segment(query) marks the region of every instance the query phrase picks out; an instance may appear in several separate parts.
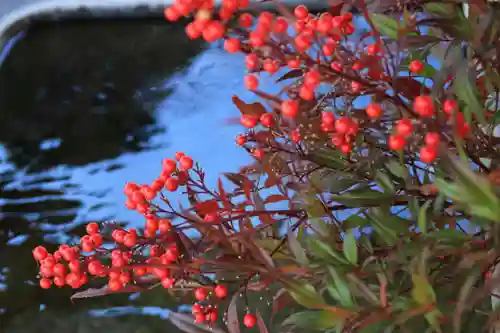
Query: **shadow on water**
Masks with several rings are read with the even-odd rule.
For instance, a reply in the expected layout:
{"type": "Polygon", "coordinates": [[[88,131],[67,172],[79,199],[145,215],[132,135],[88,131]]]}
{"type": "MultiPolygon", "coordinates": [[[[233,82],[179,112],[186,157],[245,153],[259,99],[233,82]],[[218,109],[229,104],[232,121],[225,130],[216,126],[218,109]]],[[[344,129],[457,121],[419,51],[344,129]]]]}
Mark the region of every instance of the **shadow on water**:
{"type": "MultiPolygon", "coordinates": [[[[123,154],[158,148],[151,141],[151,137],[168,129],[157,123],[155,111],[158,105],[170,93],[164,88],[166,79],[186,66],[202,49],[202,45],[190,41],[185,37],[183,25],[170,25],[161,20],[152,19],[140,21],[126,20],[104,21],[72,21],[32,24],[22,35],[12,48],[0,69],[0,143],[4,150],[0,167],[0,331],[8,333],[41,332],[115,332],[171,332],[176,331],[159,318],[130,315],[125,319],[89,317],[87,309],[129,304],[128,295],[120,295],[71,304],[69,297],[73,291],[65,289],[41,290],[36,284],[37,267],[31,258],[31,251],[34,246],[45,243],[49,249],[54,250],[58,241],[65,237],[83,235],[83,225],[71,226],[82,204],[81,199],[71,194],[80,193],[80,184],[71,183],[71,168],[89,165],[97,162],[114,160],[123,154]]],[[[132,304],[168,307],[175,304],[164,295],[146,298],[140,297],[132,304]]],[[[99,171],[108,172],[124,166],[114,162],[99,171]]],[[[103,193],[90,193],[97,198],[103,193]]]]}

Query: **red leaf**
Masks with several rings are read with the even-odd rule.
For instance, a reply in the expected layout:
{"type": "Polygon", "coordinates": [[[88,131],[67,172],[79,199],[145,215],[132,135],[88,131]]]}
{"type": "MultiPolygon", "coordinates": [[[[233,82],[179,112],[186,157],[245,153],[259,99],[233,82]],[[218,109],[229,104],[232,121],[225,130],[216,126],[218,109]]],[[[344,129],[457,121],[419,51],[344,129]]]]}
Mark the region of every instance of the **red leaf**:
{"type": "Polygon", "coordinates": [[[233,95],[232,100],[233,102],[242,114],[258,118],[263,114],[267,112],[264,106],[260,103],[255,103],[247,104],[240,99],[240,98],[235,95],[233,95]]]}
{"type": "Polygon", "coordinates": [[[303,75],[303,70],[299,69],[293,69],[285,74],[276,81],[277,82],[279,82],[290,79],[300,77],[303,75]]]}
{"type": "Polygon", "coordinates": [[[393,84],[396,88],[398,92],[408,99],[412,99],[417,96],[422,95],[428,95],[431,91],[421,83],[414,79],[409,77],[397,77],[393,82],[393,84]]]}
{"type": "Polygon", "coordinates": [[[252,204],[253,202],[251,195],[251,191],[253,187],[253,183],[248,179],[246,178],[243,184],[243,186],[246,198],[248,202],[248,203],[252,204]]]}
{"type": "Polygon", "coordinates": [[[211,213],[216,211],[220,208],[216,200],[208,200],[206,201],[200,202],[196,204],[194,208],[198,214],[199,215],[203,215],[211,213]]]}
{"type": "Polygon", "coordinates": [[[277,105],[281,105],[282,101],[281,99],[275,96],[265,93],[261,91],[255,90],[254,93],[260,97],[267,100],[279,104],[277,105]]]}
{"type": "Polygon", "coordinates": [[[264,203],[273,203],[288,200],[288,198],[282,195],[269,195],[264,201],[264,203]]]}
{"type": "Polygon", "coordinates": [[[218,186],[219,192],[224,208],[228,210],[231,210],[231,204],[223,187],[222,180],[219,178],[218,182],[218,186]]]}

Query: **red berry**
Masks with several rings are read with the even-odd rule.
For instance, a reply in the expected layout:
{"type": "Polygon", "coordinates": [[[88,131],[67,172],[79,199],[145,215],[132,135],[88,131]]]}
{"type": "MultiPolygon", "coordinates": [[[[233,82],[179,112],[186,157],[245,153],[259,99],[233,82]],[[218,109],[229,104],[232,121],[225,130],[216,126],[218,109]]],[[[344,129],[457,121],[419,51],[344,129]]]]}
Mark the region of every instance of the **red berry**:
{"type": "Polygon", "coordinates": [[[352,123],[350,119],[349,119],[344,116],[341,117],[335,121],[335,129],[337,133],[342,134],[346,134],[350,127],[352,123]]]}
{"type": "Polygon", "coordinates": [[[243,146],[246,142],[246,137],[243,135],[238,135],[235,140],[237,145],[239,146],[243,146]]]}
{"type": "Polygon", "coordinates": [[[165,258],[169,260],[170,262],[174,262],[178,259],[179,255],[179,251],[175,245],[174,246],[170,246],[166,251],[165,254],[165,258]]]}
{"type": "Polygon", "coordinates": [[[43,289],[49,289],[51,287],[52,281],[50,279],[46,278],[41,278],[39,282],[40,283],[40,287],[43,289]]]}
{"type": "Polygon", "coordinates": [[[413,60],[410,64],[409,68],[411,73],[419,73],[423,71],[425,67],[425,66],[421,61],[417,60],[413,60]]]}
{"type": "Polygon", "coordinates": [[[164,15],[167,20],[172,22],[177,21],[180,17],[180,13],[178,13],[176,9],[173,8],[175,7],[167,7],[164,12],[164,15]]]}
{"type": "Polygon", "coordinates": [[[309,101],[313,100],[315,96],[315,93],[314,88],[310,88],[309,86],[304,85],[300,88],[299,92],[299,96],[303,99],[309,101]]]}
{"type": "Polygon", "coordinates": [[[255,148],[253,151],[253,156],[258,159],[262,159],[263,158],[265,154],[263,149],[259,148],[255,148]]]}
{"type": "Polygon", "coordinates": [[[125,236],[123,244],[128,247],[132,247],[137,244],[137,235],[129,233],[125,236]]]}
{"type": "Polygon", "coordinates": [[[80,262],[78,260],[74,259],[75,260],[71,260],[68,264],[68,266],[71,272],[75,273],[79,273],[80,271],[80,262]]]}
{"type": "Polygon", "coordinates": [[[175,159],[178,161],[184,156],[186,155],[182,152],[176,152],[175,155],[175,159]]]}
{"type": "Polygon", "coordinates": [[[164,234],[171,230],[172,226],[172,222],[168,219],[161,219],[159,222],[159,230],[160,234],[164,234]]]}
{"type": "Polygon", "coordinates": [[[203,38],[208,42],[214,42],[223,37],[225,32],[225,28],[223,24],[219,21],[211,21],[203,31],[202,34],[203,38]]]}
{"type": "Polygon", "coordinates": [[[282,102],[281,107],[281,111],[283,116],[289,118],[295,118],[298,112],[298,109],[299,105],[298,101],[291,100],[287,100],[282,102]]]}
{"type": "Polygon", "coordinates": [[[258,31],[255,30],[255,31],[250,32],[249,39],[252,46],[257,48],[262,46],[265,44],[267,37],[262,32],[258,31]]]}
{"type": "Polygon", "coordinates": [[[108,288],[113,291],[118,291],[122,288],[122,284],[119,279],[110,279],[108,283],[108,288]]]}
{"type": "Polygon", "coordinates": [[[56,286],[58,287],[62,287],[64,286],[66,282],[65,281],[65,277],[63,276],[55,276],[53,281],[56,286]]]}
{"type": "Polygon", "coordinates": [[[254,75],[253,75],[249,74],[251,75],[246,75],[244,78],[244,86],[249,90],[255,90],[257,89],[259,85],[259,81],[257,77],[254,75]]]}
{"type": "Polygon", "coordinates": [[[278,17],[275,21],[273,27],[273,31],[276,33],[284,33],[287,31],[288,27],[288,21],[283,17],[278,17]]]}
{"type": "Polygon", "coordinates": [[[333,55],[334,52],[336,48],[336,45],[330,43],[326,43],[328,44],[323,45],[322,50],[324,55],[328,57],[329,56],[333,55]]]}
{"type": "Polygon", "coordinates": [[[218,298],[225,298],[227,295],[227,288],[225,286],[221,285],[217,285],[214,290],[215,294],[218,298]]]}
{"type": "Polygon", "coordinates": [[[96,260],[89,262],[87,267],[88,271],[91,275],[99,275],[104,272],[104,267],[102,263],[96,260]]]}
{"type": "Polygon", "coordinates": [[[406,140],[405,137],[399,134],[394,134],[389,137],[388,144],[391,150],[399,150],[403,149],[406,144],[406,140]]]}
{"type": "Polygon", "coordinates": [[[257,55],[253,53],[251,53],[246,56],[245,61],[246,68],[249,70],[253,70],[256,69],[259,64],[259,59],[257,55]]]}
{"type": "Polygon", "coordinates": [[[425,146],[420,149],[420,160],[425,163],[430,163],[434,161],[437,156],[437,150],[435,147],[431,146],[425,146]]]}
{"type": "Polygon", "coordinates": [[[335,61],[331,63],[330,67],[335,70],[339,72],[341,72],[343,68],[342,67],[341,63],[337,61],[335,61]]]}
{"type": "Polygon", "coordinates": [[[203,308],[202,307],[199,303],[197,303],[192,306],[192,310],[191,310],[193,314],[199,313],[202,312],[203,308]]]}
{"type": "Polygon", "coordinates": [[[86,232],[90,235],[92,235],[99,232],[99,228],[98,224],[93,222],[94,223],[89,223],[86,227],[86,232]]]}
{"type": "Polygon", "coordinates": [[[173,192],[177,190],[178,188],[178,183],[177,179],[173,177],[169,177],[165,182],[165,188],[169,191],[173,192]]]}
{"type": "Polygon", "coordinates": [[[365,111],[369,118],[377,118],[381,116],[382,110],[381,106],[378,104],[373,104],[373,103],[368,105],[365,111]]]}
{"type": "Polygon", "coordinates": [[[45,259],[48,255],[48,253],[46,249],[42,246],[37,246],[33,251],[33,256],[35,260],[40,261],[45,259]]]}
{"type": "Polygon", "coordinates": [[[450,100],[445,100],[443,104],[443,112],[444,112],[449,115],[451,115],[456,112],[457,108],[458,110],[458,105],[456,101],[457,100],[448,99],[450,100]]]}
{"type": "Polygon", "coordinates": [[[175,171],[176,171],[177,167],[177,162],[174,160],[169,158],[162,160],[162,165],[163,171],[169,175],[175,171]]]}
{"type": "Polygon", "coordinates": [[[239,39],[235,38],[228,38],[224,43],[224,49],[229,53],[235,53],[239,52],[241,47],[241,43],[239,39]]]}
{"type": "Polygon", "coordinates": [[[348,143],[344,143],[340,145],[340,148],[343,153],[346,154],[350,153],[352,149],[352,146],[348,143]]]}
{"type": "Polygon", "coordinates": [[[372,55],[372,56],[375,55],[380,52],[380,48],[378,44],[372,44],[367,47],[367,54],[372,55]]]}
{"type": "Polygon", "coordinates": [[[66,268],[63,264],[57,263],[53,268],[54,275],[59,276],[64,276],[66,272],[66,268]]]}
{"type": "Polygon", "coordinates": [[[203,324],[205,321],[205,315],[202,313],[197,313],[195,314],[195,318],[194,322],[197,324],[203,324]]]}
{"type": "Polygon", "coordinates": [[[246,314],[243,319],[243,323],[245,327],[250,328],[254,327],[256,324],[257,320],[255,316],[256,315],[250,314],[246,314]]]}
{"type": "Polygon", "coordinates": [[[335,117],[333,113],[331,112],[325,112],[325,111],[321,113],[321,122],[324,124],[334,124],[335,120],[335,117]]]}
{"type": "Polygon", "coordinates": [[[161,280],[161,283],[164,288],[168,289],[173,287],[175,283],[175,280],[172,278],[168,278],[168,277],[161,280]]]}
{"type": "Polygon", "coordinates": [[[408,136],[412,133],[413,129],[413,126],[411,120],[406,118],[402,118],[404,119],[400,119],[396,124],[396,130],[398,133],[399,134],[404,136],[408,136]]]}
{"type": "Polygon", "coordinates": [[[265,113],[261,115],[260,120],[261,124],[266,127],[271,127],[274,121],[272,113],[265,113]]]}
{"type": "Polygon", "coordinates": [[[436,147],[438,144],[439,146],[440,138],[440,134],[436,132],[429,132],[431,133],[427,133],[424,138],[424,141],[427,146],[436,147]]]}
{"type": "Polygon", "coordinates": [[[198,25],[193,22],[190,23],[186,25],[185,32],[189,39],[193,40],[197,39],[201,36],[202,32],[202,30],[198,29],[198,25]]]}
{"type": "Polygon", "coordinates": [[[191,157],[187,156],[183,156],[179,161],[180,168],[183,170],[188,170],[192,168],[193,166],[193,161],[191,157]]]}
{"type": "Polygon", "coordinates": [[[360,82],[354,81],[352,81],[351,84],[351,88],[353,92],[358,92],[360,91],[362,86],[360,82]]]}
{"type": "Polygon", "coordinates": [[[204,288],[196,288],[194,294],[195,298],[199,301],[201,301],[207,298],[208,294],[207,290],[204,288]]]}
{"type": "Polygon", "coordinates": [[[417,96],[414,101],[413,106],[415,110],[420,116],[425,117],[431,117],[434,113],[434,105],[431,96],[417,96]]]}
{"type": "Polygon", "coordinates": [[[287,63],[288,67],[292,69],[296,69],[300,67],[300,60],[296,59],[289,59],[287,63]]]}
{"type": "Polygon", "coordinates": [[[315,88],[316,86],[320,84],[321,80],[321,75],[318,71],[314,70],[310,70],[312,71],[307,72],[304,79],[304,85],[305,85],[311,88],[315,88]]]}
{"type": "Polygon", "coordinates": [[[247,128],[251,128],[255,127],[258,123],[258,118],[249,115],[245,115],[245,114],[241,116],[240,121],[241,125],[242,125],[247,128]]]}
{"type": "Polygon", "coordinates": [[[309,12],[307,8],[301,4],[294,9],[294,13],[295,17],[301,20],[302,20],[308,17],[309,16],[309,12]]]}
{"type": "Polygon", "coordinates": [[[238,21],[239,25],[244,28],[248,28],[252,26],[253,22],[253,17],[251,14],[245,13],[243,13],[239,16],[238,21]]]}
{"type": "Polygon", "coordinates": [[[279,70],[279,66],[277,62],[274,60],[270,59],[266,59],[263,64],[263,67],[265,71],[271,74],[272,74],[278,71],[279,70]]]}

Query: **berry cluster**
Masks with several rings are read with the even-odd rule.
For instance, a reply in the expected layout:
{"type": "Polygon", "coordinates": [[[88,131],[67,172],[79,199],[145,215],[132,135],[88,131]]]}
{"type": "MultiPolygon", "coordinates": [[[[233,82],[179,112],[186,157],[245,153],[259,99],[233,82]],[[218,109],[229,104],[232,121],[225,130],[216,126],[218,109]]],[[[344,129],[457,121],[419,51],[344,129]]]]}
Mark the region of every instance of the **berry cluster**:
{"type": "MultiPolygon", "coordinates": [[[[178,151],[174,159],[163,159],[161,175],[149,185],[143,184],[127,183],[123,190],[127,198],[126,207],[135,210],[144,216],[145,220],[142,236],[135,228],[123,229],[114,226],[101,232],[98,223],[89,223],[86,227],[87,235],[81,237],[79,245],[70,246],[63,243],[52,255],[41,245],[32,250],[34,258],[40,265],[40,286],[44,289],[50,288],[52,284],[61,287],[67,285],[75,289],[83,287],[87,282],[101,278],[107,279],[107,290],[114,292],[126,291],[128,287],[136,288],[157,280],[163,288],[169,289],[174,287],[178,281],[196,280],[201,273],[199,267],[200,261],[195,258],[189,259],[181,253],[177,242],[179,235],[171,220],[160,216],[167,211],[158,207],[153,201],[164,190],[175,191],[181,186],[206,187],[191,176],[190,171],[202,175],[201,171],[194,165],[192,158],[178,151]],[[104,243],[111,243],[112,247],[106,247],[104,243]]],[[[193,297],[197,301],[193,306],[192,310],[196,323],[214,323],[218,318],[216,299],[225,299],[229,292],[226,285],[214,282],[199,287],[193,290],[193,297]]],[[[219,210],[205,213],[203,221],[207,223],[216,223],[221,219],[219,210]]],[[[251,327],[255,325],[256,317],[248,312],[244,318],[244,326],[251,327]]],[[[161,195],[161,199],[171,207],[165,196],[161,195]]],[[[172,209],[169,213],[175,213],[172,209]]]]}

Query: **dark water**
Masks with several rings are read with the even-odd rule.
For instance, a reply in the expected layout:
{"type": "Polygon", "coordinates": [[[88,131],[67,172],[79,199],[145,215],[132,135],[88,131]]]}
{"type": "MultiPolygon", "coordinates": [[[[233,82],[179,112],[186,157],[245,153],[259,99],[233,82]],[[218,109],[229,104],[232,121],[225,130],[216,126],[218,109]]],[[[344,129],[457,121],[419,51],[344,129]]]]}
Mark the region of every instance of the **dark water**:
{"type": "Polygon", "coordinates": [[[176,304],[164,293],[158,292],[142,295],[132,301],[123,295],[69,303],[70,289],[41,290],[35,285],[37,268],[30,256],[33,247],[42,243],[53,250],[59,241],[69,241],[82,234],[84,222],[109,218],[129,222],[138,216],[123,209],[122,187],[126,181],[149,182],[156,176],[161,158],[180,149],[197,157],[215,171],[232,169],[246,155],[236,152],[232,140],[238,129],[222,127],[223,120],[232,114],[230,97],[241,85],[242,61],[227,58],[220,50],[189,41],[185,36],[182,24],[172,25],[160,20],[81,21],[35,24],[15,38],[0,69],[0,332],[75,332],[172,332],[176,331],[159,318],[129,315],[125,318],[93,318],[87,314],[87,309],[126,305],[172,307],[176,304]]]}

